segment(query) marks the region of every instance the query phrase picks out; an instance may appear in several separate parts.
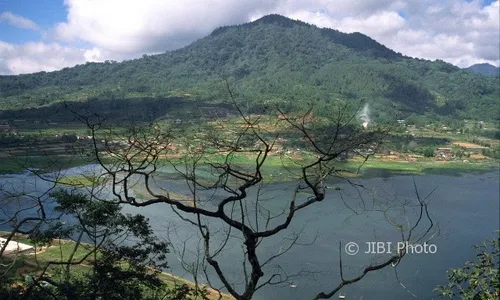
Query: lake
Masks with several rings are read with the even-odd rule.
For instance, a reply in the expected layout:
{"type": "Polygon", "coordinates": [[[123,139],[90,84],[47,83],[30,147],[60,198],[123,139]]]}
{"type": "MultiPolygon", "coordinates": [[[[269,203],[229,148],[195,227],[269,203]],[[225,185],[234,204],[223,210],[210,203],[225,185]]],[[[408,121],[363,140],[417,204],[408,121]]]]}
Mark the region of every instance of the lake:
{"type": "MultiPolygon", "coordinates": [[[[396,269],[391,267],[369,274],[359,282],[342,290],[347,299],[439,299],[433,292],[436,284],[446,284],[446,269],[463,266],[465,261],[474,259],[476,252],[471,246],[495,235],[494,231],[499,228],[499,175],[496,170],[477,174],[464,173],[459,176],[430,175],[418,176],[390,176],[385,173],[380,177],[354,180],[363,187],[360,191],[346,183],[332,181],[327,184],[337,189],[330,189],[326,199],[297,214],[286,233],[263,243],[258,249],[262,261],[286,248],[288,239],[295,233],[302,233],[298,241],[304,244],[297,245],[263,271],[268,274],[278,266],[289,274],[301,273],[302,276],[291,278],[281,285],[265,287],[258,291],[254,299],[309,299],[319,292],[328,292],[339,283],[339,243],[356,242],[361,250],[355,255],[346,255],[345,247],[341,247],[345,278],[358,274],[361,268],[373,262],[382,260],[387,254],[366,254],[367,242],[392,242],[393,248],[400,235],[391,221],[399,223],[405,219],[400,216],[405,199],[409,201],[404,207],[410,222],[415,222],[415,212],[419,208],[408,204],[416,202],[413,178],[420,194],[424,196],[434,190],[429,199],[428,209],[433,221],[439,226],[439,232],[428,242],[436,246],[434,253],[408,253],[396,269]],[[363,203],[369,209],[373,203],[380,203],[375,206],[393,207],[386,213],[366,211],[358,215],[346,206],[359,210],[363,203]]],[[[185,256],[186,260],[195,260],[198,241],[194,230],[174,214],[169,206],[161,204],[143,208],[126,207],[125,211],[143,214],[149,218],[158,236],[162,238],[169,238],[180,251],[181,240],[188,246],[185,256]]],[[[265,191],[266,207],[272,211],[278,211],[287,205],[295,185],[286,181],[268,184],[265,191]]],[[[228,249],[218,257],[219,263],[233,281],[241,283],[242,253],[240,248],[234,241],[229,243],[228,249]]],[[[14,182],[18,185],[33,190],[46,188],[47,183],[41,183],[27,175],[0,176],[0,182],[14,182]]],[[[191,278],[172,252],[169,261],[171,274],[191,278]]],[[[182,184],[176,181],[162,183],[176,192],[182,192],[182,184]]],[[[77,172],[82,169],[74,168],[70,172],[77,172]]],[[[221,226],[214,221],[213,228],[221,226]]],[[[423,231],[429,224],[422,224],[423,231]]],[[[207,208],[214,204],[207,203],[207,208]]]]}
{"type": "MultiPolygon", "coordinates": [[[[356,180],[364,186],[363,196],[368,203],[374,192],[379,199],[386,199],[400,205],[401,199],[415,199],[413,177],[420,194],[424,197],[433,190],[428,207],[433,220],[439,227],[439,232],[430,242],[437,247],[436,253],[408,254],[397,268],[397,277],[393,267],[369,274],[361,281],[341,291],[351,299],[428,299],[437,298],[433,292],[436,284],[446,284],[446,271],[451,267],[461,267],[465,261],[473,259],[476,254],[472,246],[495,236],[494,231],[499,228],[499,184],[498,171],[481,174],[463,174],[459,176],[428,175],[422,176],[387,176],[356,180]]],[[[275,262],[290,274],[302,272],[308,275],[291,279],[284,284],[261,289],[253,299],[309,299],[318,292],[331,290],[338,282],[339,242],[356,242],[362,250],[367,250],[366,242],[379,241],[397,243],[398,232],[381,213],[366,212],[356,216],[340,199],[339,194],[330,190],[329,196],[321,202],[296,215],[287,233],[302,232],[301,242],[310,243],[314,238],[314,243],[307,246],[296,246],[275,262]]],[[[170,239],[176,240],[175,235],[191,238],[187,243],[193,253],[196,246],[195,233],[172,213],[167,205],[130,210],[145,215],[151,219],[157,232],[164,237],[174,225],[177,231],[169,234],[170,239]]],[[[266,193],[269,203],[268,208],[278,210],[289,200],[295,185],[291,183],[274,183],[267,188],[266,193]]],[[[231,246],[229,250],[219,258],[219,262],[235,281],[241,281],[242,255],[239,246],[231,246]]],[[[345,274],[357,274],[360,268],[387,256],[366,254],[361,252],[354,256],[343,255],[345,274]]],[[[285,246],[280,237],[274,241],[262,244],[259,253],[264,257],[269,257],[285,246]]],[[[343,191],[345,201],[351,201],[359,207],[358,191],[348,184],[332,182],[343,191]]],[[[190,277],[173,256],[170,262],[170,271],[177,275],[190,277]]]]}

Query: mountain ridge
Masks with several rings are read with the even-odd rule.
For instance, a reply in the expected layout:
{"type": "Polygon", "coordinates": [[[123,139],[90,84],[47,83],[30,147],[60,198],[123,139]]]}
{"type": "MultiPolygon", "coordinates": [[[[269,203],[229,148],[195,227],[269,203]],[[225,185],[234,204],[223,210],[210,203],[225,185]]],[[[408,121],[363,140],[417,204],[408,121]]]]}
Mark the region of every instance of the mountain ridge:
{"type": "Polygon", "coordinates": [[[222,78],[228,78],[234,88],[251,101],[252,106],[257,108],[264,105],[293,103],[304,106],[309,103],[356,99],[371,102],[375,114],[382,119],[403,118],[413,114],[421,115],[426,114],[434,118],[449,116],[464,118],[476,117],[486,112],[485,118],[496,119],[498,87],[493,80],[479,76],[439,60],[434,62],[407,57],[388,48],[367,36],[359,33],[343,33],[337,30],[322,28],[278,15],[269,15],[250,23],[218,27],[210,34],[180,49],[156,55],[145,55],[141,58],[122,62],[89,63],[53,72],[0,77],[0,108],[7,109],[42,106],[61,101],[85,101],[89,99],[120,99],[134,97],[162,98],[174,95],[190,94],[196,97],[206,99],[214,96],[212,92],[217,82],[222,78]]]}
{"type": "Polygon", "coordinates": [[[263,24],[278,25],[286,28],[290,28],[294,26],[301,26],[319,29],[324,36],[329,38],[333,42],[341,44],[349,48],[357,50],[363,50],[374,48],[378,49],[380,51],[386,51],[385,56],[389,56],[393,58],[403,58],[404,56],[400,53],[396,53],[396,52],[366,35],[359,32],[345,33],[339,31],[335,29],[327,28],[321,28],[311,24],[298,20],[291,19],[277,14],[271,14],[262,17],[252,22],[235,25],[222,26],[215,29],[209,36],[215,36],[230,28],[243,27],[251,28],[258,25],[263,24]],[[362,41],[361,46],[357,42],[362,41]]]}

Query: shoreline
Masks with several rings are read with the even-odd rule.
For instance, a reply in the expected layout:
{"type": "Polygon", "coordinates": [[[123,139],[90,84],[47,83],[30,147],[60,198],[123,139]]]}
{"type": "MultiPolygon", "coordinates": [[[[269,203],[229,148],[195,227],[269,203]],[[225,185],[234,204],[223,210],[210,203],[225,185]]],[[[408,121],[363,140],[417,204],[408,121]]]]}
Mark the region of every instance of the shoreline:
{"type": "MultiPolygon", "coordinates": [[[[380,156],[369,159],[364,163],[358,159],[350,159],[337,162],[339,167],[343,167],[352,172],[348,172],[353,175],[361,165],[361,171],[378,170],[392,172],[401,175],[424,175],[428,173],[436,174],[434,171],[429,172],[425,170],[458,170],[462,172],[467,170],[472,171],[478,171],[496,168],[500,167],[500,162],[494,159],[470,160],[456,160],[448,161],[428,159],[411,161],[398,159],[387,159],[380,156]]],[[[21,174],[27,171],[27,165],[15,162],[17,159],[28,162],[32,159],[34,163],[31,168],[43,168],[42,161],[39,156],[32,156],[14,157],[4,157],[4,162],[0,167],[0,175],[21,174]]],[[[50,159],[61,158],[58,162],[60,170],[84,166],[92,163],[91,161],[80,159],[70,159],[66,156],[61,157],[55,156],[50,158],[45,157],[50,164],[50,159]]],[[[278,170],[285,167],[290,168],[297,168],[297,166],[287,166],[282,163],[279,158],[271,156],[269,164],[263,166],[263,169],[278,170]]],[[[248,162],[242,161],[234,163],[235,165],[246,166],[252,165],[253,160],[248,160],[248,162]]],[[[299,159],[298,162],[304,161],[303,159],[299,159]]],[[[272,177],[278,174],[273,174],[272,177]]]]}
{"type": "MultiPolygon", "coordinates": [[[[219,295],[221,296],[220,300],[229,300],[236,299],[227,293],[217,291],[217,290],[207,285],[202,284],[198,284],[198,286],[202,289],[204,288],[209,292],[208,297],[218,297],[213,299],[219,299],[219,295]]],[[[165,271],[161,271],[160,275],[165,275],[169,277],[182,282],[186,284],[191,287],[195,287],[195,282],[188,280],[183,277],[177,276],[171,273],[165,271]]],[[[175,281],[171,282],[175,284],[175,281]]],[[[165,280],[168,281],[168,279],[165,280]]]]}

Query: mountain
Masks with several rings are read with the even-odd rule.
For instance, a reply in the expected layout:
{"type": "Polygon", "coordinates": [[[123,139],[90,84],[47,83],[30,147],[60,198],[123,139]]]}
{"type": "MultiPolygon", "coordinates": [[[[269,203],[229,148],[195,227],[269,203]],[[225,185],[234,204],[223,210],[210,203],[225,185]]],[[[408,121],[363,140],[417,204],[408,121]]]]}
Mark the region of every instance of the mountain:
{"type": "Polygon", "coordinates": [[[487,63],[483,63],[479,64],[475,64],[467,68],[466,69],[478,74],[480,74],[488,76],[500,77],[500,68],[487,63]]]}
{"type": "Polygon", "coordinates": [[[432,118],[477,118],[483,120],[496,119],[498,115],[499,99],[499,86],[496,80],[469,72],[439,60],[434,62],[403,56],[361,33],[346,34],[336,30],[321,28],[277,15],[269,15],[250,23],[217,28],[209,35],[181,49],[156,55],[145,55],[141,58],[122,62],[87,63],[58,71],[14,76],[0,76],[0,109],[6,110],[45,106],[64,101],[112,100],[117,101],[134,98],[158,99],[189,94],[193,100],[218,102],[220,98],[220,78],[227,78],[234,90],[249,107],[256,110],[275,104],[305,107],[312,103],[328,104],[333,101],[359,101],[369,102],[373,116],[379,120],[389,121],[414,115],[426,115],[432,118]]]}

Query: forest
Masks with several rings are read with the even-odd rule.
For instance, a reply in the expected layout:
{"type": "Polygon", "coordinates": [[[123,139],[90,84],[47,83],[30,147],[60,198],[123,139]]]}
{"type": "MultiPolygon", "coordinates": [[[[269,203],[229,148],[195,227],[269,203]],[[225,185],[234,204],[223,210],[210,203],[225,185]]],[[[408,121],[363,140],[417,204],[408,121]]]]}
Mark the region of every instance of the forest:
{"type": "Polygon", "coordinates": [[[423,118],[426,122],[437,121],[445,123],[457,118],[490,121],[498,120],[500,103],[498,78],[480,75],[459,68],[443,61],[431,61],[404,56],[391,50],[365,35],[358,33],[347,34],[335,30],[322,28],[276,15],[269,15],[253,22],[241,25],[220,27],[207,36],[181,49],[156,55],[145,55],[141,58],[122,62],[108,61],[101,63],[88,63],[58,71],[12,76],[0,76],[0,109],[5,112],[0,118],[8,121],[11,110],[46,107],[61,102],[86,102],[100,100],[116,103],[128,99],[150,99],[152,104],[173,97],[181,97],[218,104],[224,102],[214,90],[221,79],[227,80],[252,109],[260,111],[270,106],[292,104],[298,110],[313,104],[324,105],[338,100],[343,101],[359,100],[371,104],[374,119],[379,123],[393,123],[398,119],[416,116],[423,118]]]}

